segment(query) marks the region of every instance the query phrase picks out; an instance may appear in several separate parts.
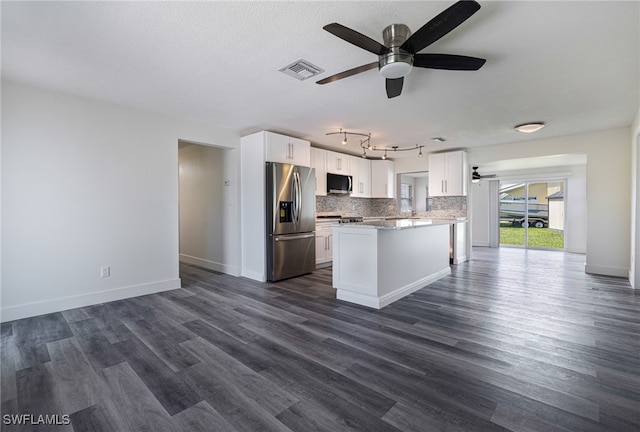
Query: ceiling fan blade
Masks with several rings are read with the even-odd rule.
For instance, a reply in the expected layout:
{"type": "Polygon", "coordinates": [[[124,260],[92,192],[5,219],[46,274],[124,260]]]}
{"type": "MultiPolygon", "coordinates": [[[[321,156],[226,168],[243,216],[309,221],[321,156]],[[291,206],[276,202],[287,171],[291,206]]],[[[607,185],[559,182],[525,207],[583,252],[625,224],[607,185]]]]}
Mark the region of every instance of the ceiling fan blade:
{"type": "Polygon", "coordinates": [[[386,79],[386,89],[387,95],[389,99],[396,97],[400,95],[402,91],[404,77],[394,79],[386,79]]]}
{"type": "Polygon", "coordinates": [[[477,70],[485,64],[486,59],[465,56],[445,54],[414,54],[413,66],[417,67],[434,69],[457,70],[477,70]]]}
{"type": "Polygon", "coordinates": [[[480,4],[474,1],[460,0],[442,12],[419,29],[402,44],[401,49],[415,54],[441,38],[461,24],[480,9],[480,4]]]}
{"type": "Polygon", "coordinates": [[[325,84],[329,83],[363,72],[373,69],[378,67],[378,61],[372,63],[360,66],[328,77],[323,79],[316,82],[318,84],[325,84]]]}
{"type": "Polygon", "coordinates": [[[344,40],[370,52],[374,54],[379,55],[386,53],[388,51],[387,47],[372,39],[356,31],[337,23],[333,23],[324,26],[323,28],[327,31],[344,40]]]}

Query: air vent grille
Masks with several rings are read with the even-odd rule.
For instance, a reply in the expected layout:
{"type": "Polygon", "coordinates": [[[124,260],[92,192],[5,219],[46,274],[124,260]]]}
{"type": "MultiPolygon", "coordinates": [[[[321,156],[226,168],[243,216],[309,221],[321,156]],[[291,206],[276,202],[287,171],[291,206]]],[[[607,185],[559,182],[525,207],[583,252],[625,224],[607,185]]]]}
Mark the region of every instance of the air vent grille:
{"type": "Polygon", "coordinates": [[[324,70],[316,66],[305,60],[300,59],[280,69],[279,70],[287,75],[291,76],[302,81],[309,78],[324,72],[324,70]]]}

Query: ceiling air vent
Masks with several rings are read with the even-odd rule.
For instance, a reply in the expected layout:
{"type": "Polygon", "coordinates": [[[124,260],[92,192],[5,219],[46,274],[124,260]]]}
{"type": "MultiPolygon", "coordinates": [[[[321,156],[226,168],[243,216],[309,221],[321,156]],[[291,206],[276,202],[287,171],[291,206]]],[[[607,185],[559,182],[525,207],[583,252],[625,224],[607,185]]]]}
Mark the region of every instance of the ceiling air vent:
{"type": "Polygon", "coordinates": [[[287,75],[291,76],[300,80],[304,80],[324,72],[324,70],[316,66],[305,60],[300,59],[280,69],[279,70],[287,75]]]}

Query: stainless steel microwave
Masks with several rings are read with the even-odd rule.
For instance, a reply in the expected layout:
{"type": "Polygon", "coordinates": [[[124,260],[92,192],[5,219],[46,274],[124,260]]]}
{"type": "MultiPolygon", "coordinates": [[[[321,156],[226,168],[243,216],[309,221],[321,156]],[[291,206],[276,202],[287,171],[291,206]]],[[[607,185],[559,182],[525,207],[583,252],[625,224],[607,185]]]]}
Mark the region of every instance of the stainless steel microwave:
{"type": "Polygon", "coordinates": [[[331,173],[327,173],[327,194],[348,194],[352,193],[352,176],[335,174],[331,173]]]}

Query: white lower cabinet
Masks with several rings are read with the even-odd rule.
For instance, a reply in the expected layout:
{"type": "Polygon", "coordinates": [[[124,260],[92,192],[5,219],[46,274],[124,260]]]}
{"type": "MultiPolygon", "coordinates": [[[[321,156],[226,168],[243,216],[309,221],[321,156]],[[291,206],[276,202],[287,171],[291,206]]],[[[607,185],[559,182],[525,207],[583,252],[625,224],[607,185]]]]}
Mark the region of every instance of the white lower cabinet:
{"type": "Polygon", "coordinates": [[[325,223],[321,224],[317,224],[316,227],[315,241],[316,241],[315,247],[316,251],[316,263],[317,267],[321,267],[330,265],[333,259],[332,232],[332,224],[325,223]]]}

